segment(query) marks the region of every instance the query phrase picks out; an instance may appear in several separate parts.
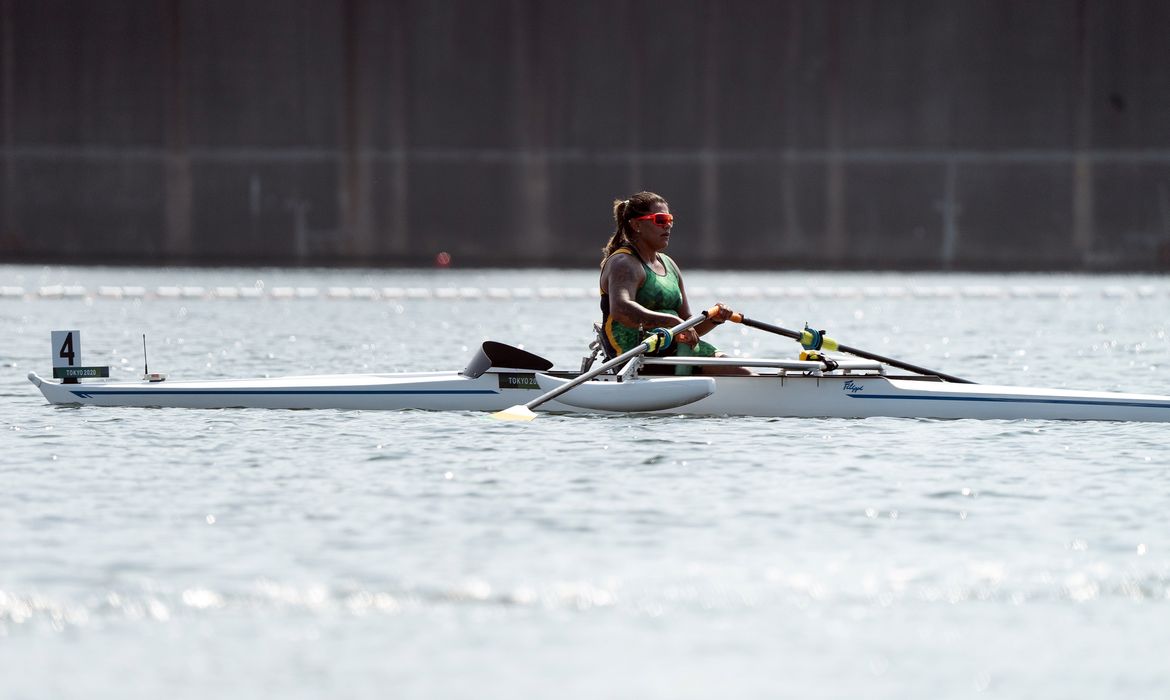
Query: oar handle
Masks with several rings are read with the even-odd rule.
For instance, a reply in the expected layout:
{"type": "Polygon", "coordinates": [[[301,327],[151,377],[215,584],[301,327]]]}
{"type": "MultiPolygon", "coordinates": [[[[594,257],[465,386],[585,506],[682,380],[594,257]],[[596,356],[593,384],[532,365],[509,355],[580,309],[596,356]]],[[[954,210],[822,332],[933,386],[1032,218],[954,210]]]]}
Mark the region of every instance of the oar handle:
{"type": "MultiPolygon", "coordinates": [[[[975,382],[941,372],[838,343],[834,340],[821,335],[821,349],[836,350],[879,362],[920,374],[936,376],[946,381],[954,383],[971,384],[975,382]]],[[[801,331],[795,331],[748,318],[737,312],[729,318],[734,322],[794,339],[804,344],[813,339],[813,335],[809,330],[801,331]]]]}
{"type": "MultiPolygon", "coordinates": [[[[650,350],[652,345],[652,341],[646,341],[604,363],[595,369],[585,373],[547,393],[524,404],[525,408],[531,410],[563,394],[581,384],[633,358],[650,350]]],[[[713,307],[688,319],[669,329],[671,337],[696,326],[705,319],[718,313],[718,307],[713,307]]]]}

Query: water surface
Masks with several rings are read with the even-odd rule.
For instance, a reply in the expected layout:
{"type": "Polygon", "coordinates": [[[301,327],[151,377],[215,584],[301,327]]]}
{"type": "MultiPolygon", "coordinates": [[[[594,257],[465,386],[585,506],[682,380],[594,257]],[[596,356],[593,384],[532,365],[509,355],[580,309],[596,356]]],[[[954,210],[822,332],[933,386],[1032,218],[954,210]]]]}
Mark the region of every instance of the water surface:
{"type": "MultiPolygon", "coordinates": [[[[81,328],[85,364],[109,364],[120,378],[141,373],[141,334],[148,334],[151,368],[178,378],[460,368],[486,337],[523,346],[566,367],[578,366],[597,313],[593,271],[302,271],[0,267],[0,546],[0,657],[4,697],[653,697],[1162,697],[1170,682],[1170,490],[1165,426],[1024,421],[841,420],[546,415],[529,424],[498,423],[474,413],[67,408],[48,406],[24,375],[49,372],[49,330],[81,328]]],[[[1169,282],[1149,277],[834,274],[691,272],[686,279],[696,308],[720,299],[758,319],[794,328],[810,321],[844,342],[983,382],[1170,393],[1169,282]]],[[[733,355],[792,356],[792,341],[741,328],[724,328],[708,337],[733,355]]]]}

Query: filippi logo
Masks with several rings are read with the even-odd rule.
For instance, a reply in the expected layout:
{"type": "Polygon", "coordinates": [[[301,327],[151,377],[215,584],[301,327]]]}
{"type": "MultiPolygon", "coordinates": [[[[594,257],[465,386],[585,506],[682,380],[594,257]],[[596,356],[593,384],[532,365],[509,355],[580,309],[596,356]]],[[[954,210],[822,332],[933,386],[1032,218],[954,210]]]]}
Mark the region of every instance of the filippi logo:
{"type": "Polygon", "coordinates": [[[844,383],[843,388],[844,390],[854,394],[860,392],[864,389],[864,386],[862,385],[855,384],[853,380],[848,380],[844,383]]]}

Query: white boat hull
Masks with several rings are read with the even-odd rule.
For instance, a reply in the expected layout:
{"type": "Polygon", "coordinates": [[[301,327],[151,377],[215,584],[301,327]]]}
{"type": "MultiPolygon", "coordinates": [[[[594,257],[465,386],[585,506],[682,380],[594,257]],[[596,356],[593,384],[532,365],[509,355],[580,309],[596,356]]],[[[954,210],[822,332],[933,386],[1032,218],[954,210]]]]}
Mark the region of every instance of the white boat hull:
{"type": "MultiPolygon", "coordinates": [[[[540,412],[646,412],[720,416],[815,417],[862,418],[878,416],[953,419],[1036,419],[1170,422],[1170,396],[965,384],[853,374],[772,374],[741,377],[642,377],[620,381],[612,375],[590,381],[539,407],[540,412]]],[[[30,374],[29,378],[52,404],[98,406],[394,410],[398,409],[496,411],[527,402],[566,381],[571,375],[527,370],[491,369],[474,378],[455,372],[307,376],[242,380],[139,382],[92,382],[65,384],[30,374]]]]}

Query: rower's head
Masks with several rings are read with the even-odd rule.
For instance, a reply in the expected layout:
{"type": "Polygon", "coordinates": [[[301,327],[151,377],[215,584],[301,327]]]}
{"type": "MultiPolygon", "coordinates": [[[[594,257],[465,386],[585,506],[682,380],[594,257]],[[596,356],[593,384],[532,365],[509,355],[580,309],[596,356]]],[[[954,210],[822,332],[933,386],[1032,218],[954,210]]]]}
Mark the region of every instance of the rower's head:
{"type": "Polygon", "coordinates": [[[655,251],[666,248],[673,222],[668,203],[661,195],[643,191],[635,194],[626,199],[615,200],[613,206],[613,215],[615,223],[615,230],[603,251],[602,265],[615,250],[624,245],[633,245],[640,240],[648,242],[655,251]]]}

